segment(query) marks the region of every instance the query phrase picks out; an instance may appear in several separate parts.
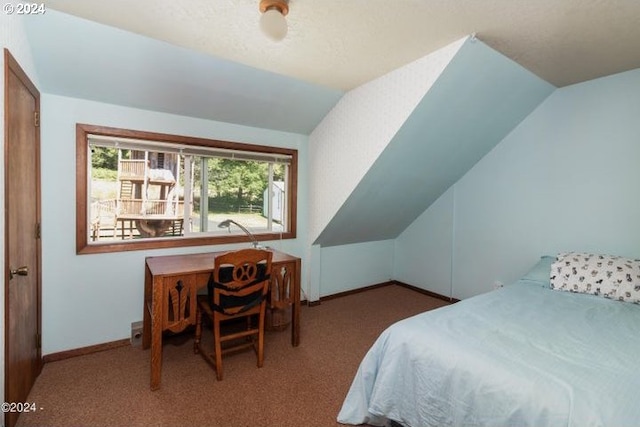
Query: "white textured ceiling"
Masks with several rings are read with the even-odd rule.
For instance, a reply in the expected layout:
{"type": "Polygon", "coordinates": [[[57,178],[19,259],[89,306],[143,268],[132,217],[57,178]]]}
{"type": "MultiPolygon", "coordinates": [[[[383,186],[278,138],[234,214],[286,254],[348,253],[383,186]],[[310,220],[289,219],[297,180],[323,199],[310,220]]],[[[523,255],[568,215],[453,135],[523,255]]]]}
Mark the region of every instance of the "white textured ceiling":
{"type": "Polygon", "coordinates": [[[340,90],[348,90],[421,57],[469,34],[476,33],[478,38],[539,76],[558,87],[640,67],[640,0],[289,0],[289,34],[282,42],[273,42],[260,34],[258,0],[49,0],[43,3],[50,8],[250,66],[340,90]]]}

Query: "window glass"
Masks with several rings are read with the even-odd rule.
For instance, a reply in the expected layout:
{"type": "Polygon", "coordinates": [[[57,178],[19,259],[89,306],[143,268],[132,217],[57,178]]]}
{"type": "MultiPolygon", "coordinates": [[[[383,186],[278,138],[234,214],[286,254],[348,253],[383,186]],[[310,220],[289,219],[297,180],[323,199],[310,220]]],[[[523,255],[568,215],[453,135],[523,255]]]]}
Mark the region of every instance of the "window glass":
{"type": "Polygon", "coordinates": [[[77,244],[79,253],[87,253],[150,248],[263,240],[295,237],[295,215],[297,154],[295,150],[124,130],[78,124],[77,146],[78,152],[77,193],[86,195],[86,208],[78,205],[77,244]]]}

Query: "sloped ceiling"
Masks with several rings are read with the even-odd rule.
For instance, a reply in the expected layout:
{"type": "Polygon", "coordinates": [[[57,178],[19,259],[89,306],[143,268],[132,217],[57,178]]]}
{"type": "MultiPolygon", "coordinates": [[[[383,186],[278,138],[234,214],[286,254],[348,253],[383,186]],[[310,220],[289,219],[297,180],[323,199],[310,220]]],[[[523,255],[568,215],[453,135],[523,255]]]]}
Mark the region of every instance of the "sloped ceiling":
{"type": "Polygon", "coordinates": [[[229,61],[52,10],[48,10],[45,14],[30,16],[24,21],[33,52],[41,92],[149,110],[262,128],[305,134],[309,134],[342,96],[342,91],[229,61]]]}
{"type": "Polygon", "coordinates": [[[45,0],[47,7],[141,34],[222,58],[343,90],[349,90],[383,75],[473,33],[490,46],[558,87],[634,68],[640,67],[638,44],[640,37],[640,3],[636,0],[328,0],[289,0],[289,35],[278,43],[270,42],[259,30],[259,0],[45,0]]]}
{"type": "Polygon", "coordinates": [[[395,238],[441,195],[497,144],[556,88],[477,40],[470,39],[465,43],[421,101],[314,243],[323,246],[332,246],[395,238]]]}
{"type": "Polygon", "coordinates": [[[334,0],[308,1],[290,0],[289,35],[276,44],[259,32],[259,0],[191,0],[184,2],[161,0],[45,0],[46,14],[22,16],[31,36],[40,89],[44,92],[239,124],[308,134],[342,94],[475,32],[482,41],[558,87],[639,67],[640,2],[633,0],[482,0],[417,0],[392,2],[381,0],[334,0]]]}
{"type": "MultiPolygon", "coordinates": [[[[38,84],[42,92],[267,129],[272,129],[309,135],[344,94],[345,76],[331,88],[317,83],[320,79],[298,80],[295,66],[255,68],[190,49],[48,9],[46,14],[24,18],[38,74],[38,84]],[[265,69],[277,69],[280,74],[265,69]]],[[[420,103],[315,241],[318,245],[327,246],[394,238],[524,118],[553,90],[553,86],[477,40],[464,46],[420,103]]],[[[622,13],[607,2],[591,1],[599,6],[585,15],[586,23],[598,16],[610,16],[607,26],[577,37],[575,32],[552,32],[556,49],[539,51],[539,58],[550,59],[569,75],[587,58],[590,65],[599,63],[593,52],[599,52],[599,58],[624,57],[624,63],[602,60],[613,67],[589,67],[595,74],[573,73],[578,80],[596,76],[598,71],[613,72],[637,65],[638,51],[629,48],[637,39],[632,36],[638,27],[628,24],[640,9],[626,2],[622,13]],[[614,47],[603,56],[601,47],[608,39],[614,47]],[[570,61],[558,54],[569,43],[570,61]],[[590,45],[582,37],[598,35],[598,43],[590,45]]],[[[509,57],[526,64],[525,39],[512,45],[508,36],[491,34],[491,24],[510,17],[523,24],[518,8],[526,3],[508,0],[495,9],[483,9],[486,16],[502,16],[488,19],[479,35],[505,51],[514,48],[509,57]]],[[[572,0],[573,7],[563,7],[560,14],[551,13],[557,3],[546,1],[543,6],[526,1],[529,12],[534,9],[540,33],[550,24],[553,29],[564,28],[564,19],[582,29],[571,12],[583,17],[580,0],[572,0]]],[[[343,61],[332,69],[343,72],[357,62],[343,55],[319,55],[315,60],[343,61]]],[[[461,28],[474,28],[464,8],[455,7],[447,13],[433,16],[463,16],[464,24],[454,32],[457,39],[461,28]]],[[[368,55],[383,56],[387,53],[374,43],[366,49],[368,55]]],[[[540,49],[551,43],[530,32],[528,36],[540,49]]],[[[286,51],[288,43],[305,42],[291,38],[281,46],[272,46],[270,52],[286,51]]],[[[296,66],[307,69],[317,63],[303,58],[296,66]]],[[[413,2],[401,16],[410,16],[418,2],[413,2]]],[[[423,14],[438,10],[431,1],[429,9],[418,8],[423,14]]],[[[372,10],[360,2],[354,13],[372,10]]],[[[180,6],[180,16],[191,17],[187,8],[180,6]]],[[[166,1],[161,9],[170,14],[173,9],[166,1]]],[[[131,2],[117,1],[125,12],[131,2]]],[[[389,70],[377,64],[377,76],[389,70]]],[[[301,25],[290,34],[302,36],[301,25]]],[[[242,10],[247,9],[249,1],[242,0],[242,10]]],[[[402,41],[392,46],[401,52],[402,41]]],[[[574,82],[559,78],[560,85],[574,82]]],[[[439,46],[427,43],[431,52],[439,46]]],[[[341,36],[349,38],[347,26],[341,36]]],[[[532,68],[537,67],[534,58],[530,58],[532,68]]],[[[90,2],[96,7],[104,2],[90,2]]],[[[51,3],[79,4],[60,1],[51,3]]],[[[368,34],[377,33],[368,27],[368,34]]]]}

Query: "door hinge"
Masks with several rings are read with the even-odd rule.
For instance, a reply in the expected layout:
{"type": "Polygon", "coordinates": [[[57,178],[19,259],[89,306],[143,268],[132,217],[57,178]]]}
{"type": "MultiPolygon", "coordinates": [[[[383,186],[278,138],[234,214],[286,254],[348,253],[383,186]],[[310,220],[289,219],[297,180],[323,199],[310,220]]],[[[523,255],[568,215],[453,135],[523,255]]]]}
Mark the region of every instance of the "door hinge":
{"type": "Polygon", "coordinates": [[[39,127],[40,125],[40,115],[39,111],[34,111],[34,125],[35,127],[39,127]]]}
{"type": "Polygon", "coordinates": [[[40,239],[41,237],[41,224],[39,223],[37,223],[36,228],[36,239],[40,239]]]}
{"type": "Polygon", "coordinates": [[[42,335],[40,333],[36,333],[36,348],[38,349],[42,348],[42,335]]]}

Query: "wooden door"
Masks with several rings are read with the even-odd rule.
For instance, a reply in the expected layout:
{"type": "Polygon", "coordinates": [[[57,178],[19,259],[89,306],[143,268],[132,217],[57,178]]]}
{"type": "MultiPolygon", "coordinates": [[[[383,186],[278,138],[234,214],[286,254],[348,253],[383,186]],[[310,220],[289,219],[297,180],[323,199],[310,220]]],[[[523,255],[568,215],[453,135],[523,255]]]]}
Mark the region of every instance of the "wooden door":
{"type": "MultiPolygon", "coordinates": [[[[28,394],[42,368],[41,345],[41,255],[40,232],[40,153],[39,120],[39,92],[6,48],[4,52],[5,74],[5,277],[5,402],[27,402],[28,394]]],[[[5,416],[5,426],[12,427],[16,424],[19,413],[7,412],[5,416]]]]}

